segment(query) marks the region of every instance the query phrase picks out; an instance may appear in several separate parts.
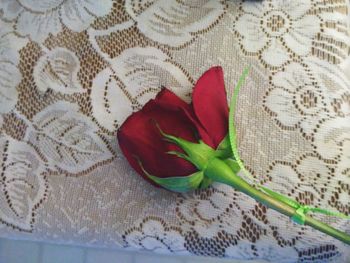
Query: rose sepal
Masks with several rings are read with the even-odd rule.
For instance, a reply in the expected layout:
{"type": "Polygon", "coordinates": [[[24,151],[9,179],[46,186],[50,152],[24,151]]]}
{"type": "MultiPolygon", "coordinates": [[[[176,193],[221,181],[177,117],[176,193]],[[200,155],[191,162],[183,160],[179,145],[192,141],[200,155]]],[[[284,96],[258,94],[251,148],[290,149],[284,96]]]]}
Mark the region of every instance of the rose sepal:
{"type": "Polygon", "coordinates": [[[198,170],[202,171],[207,167],[208,161],[216,156],[216,151],[201,140],[199,140],[199,143],[195,143],[173,136],[165,133],[161,131],[161,132],[164,137],[164,139],[179,146],[186,154],[180,152],[174,151],[170,151],[166,153],[172,154],[184,159],[190,162],[197,167],[198,170]]]}
{"type": "Polygon", "coordinates": [[[203,171],[199,171],[188,176],[180,177],[176,177],[160,178],[152,175],[144,171],[147,176],[153,181],[159,185],[166,189],[174,192],[185,193],[189,191],[194,190],[201,188],[201,183],[202,185],[203,181],[204,176],[203,171]]]}
{"type": "Polygon", "coordinates": [[[227,134],[218,146],[215,151],[215,157],[217,157],[221,159],[225,159],[232,158],[233,156],[231,145],[230,141],[229,134],[227,134]]]}

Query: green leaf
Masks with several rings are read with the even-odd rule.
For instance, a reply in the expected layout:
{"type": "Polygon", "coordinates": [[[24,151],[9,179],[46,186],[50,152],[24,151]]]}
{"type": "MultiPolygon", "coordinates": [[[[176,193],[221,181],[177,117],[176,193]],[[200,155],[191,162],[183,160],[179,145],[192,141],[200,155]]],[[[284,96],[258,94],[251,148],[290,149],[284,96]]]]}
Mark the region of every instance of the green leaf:
{"type": "MultiPolygon", "coordinates": [[[[184,193],[189,191],[198,189],[203,181],[204,175],[203,171],[199,171],[188,176],[162,178],[155,176],[152,175],[146,171],[140,159],[136,156],[135,157],[142,170],[148,178],[160,186],[171,191],[176,192],[184,193]]],[[[170,152],[170,154],[175,154],[177,155],[182,153],[176,152],[170,152]]]]}
{"type": "Polygon", "coordinates": [[[233,156],[232,149],[231,150],[231,145],[228,133],[223,140],[221,142],[217,148],[215,152],[215,157],[223,159],[225,159],[233,156]]]}
{"type": "Polygon", "coordinates": [[[202,171],[198,171],[198,172],[192,174],[188,176],[181,177],[177,177],[161,178],[151,175],[147,173],[146,174],[150,179],[159,185],[171,191],[184,193],[185,192],[189,192],[187,191],[198,189],[203,180],[204,175],[202,171]]]}
{"type": "Polygon", "coordinates": [[[186,160],[190,162],[191,162],[191,161],[187,155],[183,153],[176,151],[168,151],[167,154],[169,154],[174,155],[178,157],[186,160]]]}

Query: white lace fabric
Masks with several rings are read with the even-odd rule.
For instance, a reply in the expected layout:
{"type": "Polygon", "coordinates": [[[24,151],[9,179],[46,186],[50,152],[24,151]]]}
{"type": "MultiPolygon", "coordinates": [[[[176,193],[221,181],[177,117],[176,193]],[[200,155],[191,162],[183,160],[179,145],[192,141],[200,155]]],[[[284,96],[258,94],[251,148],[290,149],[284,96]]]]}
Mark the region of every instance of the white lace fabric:
{"type": "MultiPolygon", "coordinates": [[[[246,1],[193,0],[189,1],[163,0],[88,1],[82,0],[0,0],[0,236],[98,246],[143,249],[161,253],[193,254],[246,259],[264,259],[276,262],[344,262],[350,258],[349,246],[308,227],[295,224],[288,218],[256,202],[247,196],[221,184],[214,184],[208,189],[182,195],[152,187],[134,172],[120,152],[115,135],[118,128],[128,116],[139,109],[165,85],[189,103],[194,82],[204,71],[214,65],[221,65],[224,70],[226,86],[229,96],[245,66],[252,65],[247,82],[240,92],[236,119],[240,153],[248,169],[261,184],[295,199],[301,203],[350,214],[350,80],[343,70],[347,64],[350,52],[349,21],[347,0],[280,0],[246,1]]],[[[350,234],[350,221],[326,216],[316,217],[350,234]]]]}

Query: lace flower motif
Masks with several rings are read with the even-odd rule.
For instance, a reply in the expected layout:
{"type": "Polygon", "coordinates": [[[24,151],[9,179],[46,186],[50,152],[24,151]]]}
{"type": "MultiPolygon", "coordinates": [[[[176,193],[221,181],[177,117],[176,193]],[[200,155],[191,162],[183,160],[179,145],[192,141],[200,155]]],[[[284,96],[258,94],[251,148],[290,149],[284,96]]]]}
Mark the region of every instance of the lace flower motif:
{"type": "Polygon", "coordinates": [[[320,21],[317,16],[307,14],[311,7],[311,3],[307,0],[302,2],[289,0],[287,1],[273,1],[253,2],[249,1],[243,3],[242,7],[243,13],[238,19],[235,25],[235,29],[241,37],[240,42],[242,50],[247,54],[258,55],[262,63],[270,67],[279,67],[284,65],[294,56],[306,56],[311,52],[313,38],[320,29],[320,21]]]}
{"type": "Polygon", "coordinates": [[[80,32],[88,28],[95,19],[97,17],[106,15],[112,7],[112,0],[96,1],[74,0],[58,0],[54,1],[46,0],[39,1],[31,0],[2,0],[0,3],[0,11],[3,15],[3,18],[10,21],[14,21],[17,32],[22,35],[29,35],[32,40],[40,42],[43,42],[50,33],[55,35],[61,31],[63,27],[63,25],[76,32],[80,32]]]}

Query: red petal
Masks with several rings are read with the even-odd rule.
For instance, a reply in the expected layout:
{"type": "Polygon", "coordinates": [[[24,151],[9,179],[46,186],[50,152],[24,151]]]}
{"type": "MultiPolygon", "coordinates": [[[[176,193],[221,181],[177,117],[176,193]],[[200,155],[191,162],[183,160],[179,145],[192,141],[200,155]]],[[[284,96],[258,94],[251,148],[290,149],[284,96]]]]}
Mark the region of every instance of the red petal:
{"type": "Polygon", "coordinates": [[[222,67],[213,67],[205,72],[196,83],[192,96],[192,101],[195,113],[200,122],[214,142],[215,149],[224,138],[228,132],[228,113],[229,113],[225,88],[222,67]]]}
{"type": "Polygon", "coordinates": [[[163,87],[160,92],[156,95],[155,101],[158,102],[167,103],[165,104],[173,105],[186,109],[186,110],[191,111],[192,110],[189,104],[188,104],[180,98],[174,93],[170,90],[164,87],[163,87]]]}
{"type": "Polygon", "coordinates": [[[152,100],[146,104],[142,110],[131,115],[124,123],[118,132],[118,138],[121,149],[133,168],[146,179],[150,181],[141,169],[137,157],[147,172],[158,177],[163,177],[186,176],[196,172],[196,168],[189,162],[185,160],[175,156],[167,154],[168,151],[182,151],[175,145],[165,141],[155,123],[159,125],[163,132],[192,141],[196,141],[193,131],[196,130],[196,127],[191,119],[189,119],[186,113],[187,107],[183,108],[183,103],[163,103],[156,100],[152,100]]]}
{"type": "Polygon", "coordinates": [[[155,99],[155,100],[159,105],[163,105],[163,107],[176,109],[177,108],[181,108],[184,112],[187,117],[191,120],[196,127],[200,137],[206,144],[214,148],[216,147],[212,139],[197,119],[191,106],[179,98],[176,94],[169,90],[165,88],[163,88],[157,95],[155,99]]]}

